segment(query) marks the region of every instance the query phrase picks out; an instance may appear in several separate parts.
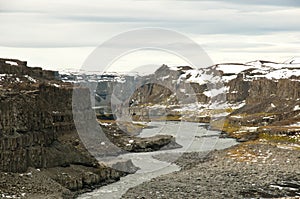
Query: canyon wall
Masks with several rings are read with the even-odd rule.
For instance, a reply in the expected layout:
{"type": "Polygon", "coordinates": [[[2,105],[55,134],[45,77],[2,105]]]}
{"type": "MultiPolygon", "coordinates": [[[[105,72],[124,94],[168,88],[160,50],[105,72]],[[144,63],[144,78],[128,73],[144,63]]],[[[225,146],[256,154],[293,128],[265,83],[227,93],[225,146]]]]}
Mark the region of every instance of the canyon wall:
{"type": "MultiPolygon", "coordinates": [[[[89,97],[89,90],[85,88],[75,87],[69,83],[65,83],[59,80],[56,72],[52,71],[45,71],[40,68],[31,68],[26,66],[26,62],[13,59],[0,59],[0,172],[15,172],[22,173],[27,171],[31,168],[40,169],[47,177],[52,179],[67,189],[74,191],[103,183],[115,181],[126,173],[118,171],[101,164],[86,150],[77,133],[73,119],[72,108],[72,96],[74,90],[80,92],[83,99],[78,99],[78,101],[85,100],[84,108],[90,108],[91,104],[86,102],[86,97],[89,97]]],[[[96,119],[87,115],[88,120],[96,119]]]]}

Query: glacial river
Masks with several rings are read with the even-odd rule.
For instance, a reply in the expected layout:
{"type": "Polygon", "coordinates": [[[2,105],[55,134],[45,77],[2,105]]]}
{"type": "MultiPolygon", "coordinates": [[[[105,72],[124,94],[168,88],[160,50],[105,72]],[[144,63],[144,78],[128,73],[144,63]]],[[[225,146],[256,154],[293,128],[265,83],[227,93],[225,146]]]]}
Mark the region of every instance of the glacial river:
{"type": "MultiPolygon", "coordinates": [[[[135,173],[122,177],[119,181],[97,189],[92,192],[83,194],[78,197],[80,199],[119,199],[127,190],[153,178],[180,170],[180,167],[170,161],[161,161],[152,157],[155,155],[165,156],[167,160],[171,159],[174,160],[180,156],[184,152],[202,152],[204,156],[210,151],[216,149],[222,149],[227,148],[238,143],[233,139],[225,139],[219,138],[220,132],[208,130],[203,124],[188,122],[152,122],[148,125],[152,128],[143,129],[139,137],[148,137],[159,134],[168,134],[176,137],[176,142],[184,147],[178,149],[155,151],[157,152],[139,153],[130,153],[110,158],[119,159],[131,159],[135,166],[141,168],[135,173]]],[[[98,161],[104,161],[103,159],[98,161]]]]}

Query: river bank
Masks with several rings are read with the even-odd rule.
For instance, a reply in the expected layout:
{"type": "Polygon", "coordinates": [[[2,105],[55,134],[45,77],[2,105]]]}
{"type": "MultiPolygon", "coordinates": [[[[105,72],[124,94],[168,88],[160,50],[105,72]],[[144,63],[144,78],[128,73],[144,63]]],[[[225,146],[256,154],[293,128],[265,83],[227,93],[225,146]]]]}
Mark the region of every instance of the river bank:
{"type": "Polygon", "coordinates": [[[231,198],[278,198],[282,197],[289,198],[300,198],[300,155],[298,146],[286,145],[276,145],[260,141],[255,141],[241,144],[223,150],[213,151],[204,159],[199,157],[199,153],[186,153],[178,159],[175,163],[181,166],[181,170],[170,174],[164,175],[141,184],[129,190],[122,198],[130,199],[135,198],[231,198]]]}
{"type": "MultiPolygon", "coordinates": [[[[129,189],[157,177],[180,170],[182,165],[177,165],[177,161],[180,160],[185,152],[198,152],[198,158],[205,159],[211,150],[227,148],[238,143],[233,139],[227,139],[219,138],[220,132],[216,131],[211,131],[206,128],[202,124],[190,122],[173,122],[170,121],[166,122],[153,122],[149,123],[149,127],[142,130],[138,137],[144,138],[147,137],[151,137],[155,135],[167,135],[174,136],[178,144],[182,146],[181,148],[175,148],[143,153],[132,153],[122,154],[117,157],[110,157],[115,161],[119,161],[131,159],[134,165],[140,168],[136,173],[120,178],[120,181],[111,184],[97,189],[92,192],[84,194],[78,197],[81,199],[105,198],[114,199],[121,198],[124,193],[129,189]]],[[[104,162],[111,159],[101,157],[97,160],[104,162]]]]}

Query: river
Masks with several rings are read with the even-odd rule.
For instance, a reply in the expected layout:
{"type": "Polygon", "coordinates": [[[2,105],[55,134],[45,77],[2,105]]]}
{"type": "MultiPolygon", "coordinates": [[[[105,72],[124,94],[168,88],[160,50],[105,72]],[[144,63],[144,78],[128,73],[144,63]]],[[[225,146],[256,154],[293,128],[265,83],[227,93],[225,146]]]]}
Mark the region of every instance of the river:
{"type": "Polygon", "coordinates": [[[227,139],[219,138],[220,132],[208,130],[205,126],[205,124],[194,123],[190,122],[153,122],[149,123],[149,128],[144,128],[139,137],[148,137],[159,134],[168,134],[176,137],[176,142],[184,147],[171,150],[163,150],[154,152],[142,153],[130,153],[110,158],[127,159],[131,159],[135,166],[141,168],[135,173],[122,177],[119,181],[100,188],[88,193],[83,194],[78,197],[80,199],[119,199],[127,190],[153,178],[180,170],[180,167],[170,161],[169,162],[160,160],[153,158],[154,155],[164,155],[167,160],[174,160],[180,156],[184,152],[202,152],[204,157],[209,151],[216,149],[222,149],[227,148],[238,143],[233,139],[227,139]]]}

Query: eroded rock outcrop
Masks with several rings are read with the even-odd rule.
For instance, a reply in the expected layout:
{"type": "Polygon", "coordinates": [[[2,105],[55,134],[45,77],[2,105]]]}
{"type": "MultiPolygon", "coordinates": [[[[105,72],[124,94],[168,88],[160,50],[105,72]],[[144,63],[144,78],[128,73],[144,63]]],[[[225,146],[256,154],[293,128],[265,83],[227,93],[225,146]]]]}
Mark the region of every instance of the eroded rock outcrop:
{"type": "MultiPolygon", "coordinates": [[[[57,186],[63,187],[73,191],[77,191],[82,189],[95,187],[100,184],[104,184],[118,179],[126,173],[113,169],[98,163],[96,159],[87,151],[81,142],[75,128],[72,111],[72,94],[74,89],[81,90],[86,93],[89,91],[84,88],[75,87],[68,83],[64,83],[57,79],[57,72],[27,67],[27,63],[13,59],[0,59],[0,168],[0,172],[13,172],[24,173],[33,168],[41,170],[41,172],[35,172],[35,175],[42,175],[46,178],[52,179],[51,183],[57,183],[57,186]]],[[[9,193],[13,191],[0,185],[0,193],[9,193]]],[[[15,190],[15,196],[19,197],[26,194],[29,195],[33,193],[22,193],[15,190]]],[[[7,183],[6,187],[10,184],[16,183],[17,179],[7,183]]],[[[42,197],[50,192],[38,193],[42,197]]],[[[57,193],[56,197],[64,197],[62,193],[57,193]]],[[[75,195],[70,193],[67,197],[72,197],[75,195]]]]}

